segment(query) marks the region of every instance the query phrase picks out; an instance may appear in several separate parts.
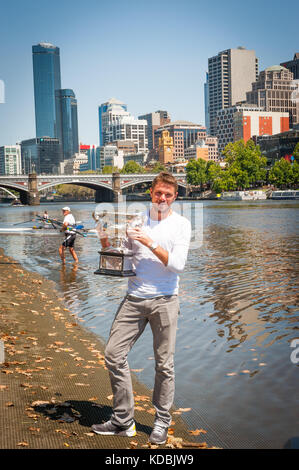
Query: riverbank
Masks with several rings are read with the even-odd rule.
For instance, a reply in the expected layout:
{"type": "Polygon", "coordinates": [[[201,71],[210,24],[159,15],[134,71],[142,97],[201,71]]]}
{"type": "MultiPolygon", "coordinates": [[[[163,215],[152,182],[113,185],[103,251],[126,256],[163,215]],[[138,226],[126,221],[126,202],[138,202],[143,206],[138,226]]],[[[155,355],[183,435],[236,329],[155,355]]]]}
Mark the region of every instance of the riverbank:
{"type": "MultiPolygon", "coordinates": [[[[26,271],[17,261],[5,255],[1,249],[0,254],[0,339],[4,345],[4,362],[0,363],[0,449],[141,449],[149,448],[148,439],[153,424],[154,412],[151,402],[151,392],[133,376],[133,386],[135,397],[135,414],[137,434],[134,438],[95,435],[91,430],[91,425],[109,419],[112,409],[112,395],[108,373],[104,363],[103,345],[95,335],[82,327],[78,318],[67,309],[55,288],[55,283],[37,274],[26,271]]],[[[184,410],[175,410],[167,444],[158,448],[204,448],[211,447],[208,436],[204,430],[189,430],[181,417],[184,410]]]]}

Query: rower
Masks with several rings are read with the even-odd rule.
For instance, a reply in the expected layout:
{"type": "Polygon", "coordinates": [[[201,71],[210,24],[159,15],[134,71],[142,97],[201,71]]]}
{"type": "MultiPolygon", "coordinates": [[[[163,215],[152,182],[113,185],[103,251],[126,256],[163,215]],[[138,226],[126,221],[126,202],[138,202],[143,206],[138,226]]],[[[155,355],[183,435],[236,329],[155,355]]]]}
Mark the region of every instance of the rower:
{"type": "Polygon", "coordinates": [[[74,249],[74,244],[76,237],[76,231],[71,228],[76,225],[75,218],[71,213],[71,209],[67,206],[62,209],[64,217],[63,224],[60,231],[65,232],[65,238],[63,242],[59,248],[59,252],[63,265],[65,262],[65,249],[68,247],[71,254],[76,263],[78,262],[78,258],[74,249]]]}

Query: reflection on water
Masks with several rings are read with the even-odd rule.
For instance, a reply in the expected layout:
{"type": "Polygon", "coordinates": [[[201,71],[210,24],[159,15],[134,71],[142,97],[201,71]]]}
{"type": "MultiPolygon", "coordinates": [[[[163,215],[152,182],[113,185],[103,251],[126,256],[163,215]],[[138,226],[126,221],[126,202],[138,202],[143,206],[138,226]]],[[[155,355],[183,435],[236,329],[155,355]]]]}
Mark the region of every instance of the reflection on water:
{"type": "MultiPolygon", "coordinates": [[[[180,294],[181,313],[178,324],[176,356],[176,404],[183,407],[191,407],[192,411],[185,415],[189,429],[204,428],[215,445],[233,447],[282,447],[288,439],[298,434],[298,365],[290,362],[292,339],[298,338],[297,291],[298,268],[297,264],[298,238],[296,231],[298,203],[269,201],[259,203],[229,202],[211,202],[204,203],[203,218],[203,245],[190,251],[185,272],[181,275],[180,294]]],[[[21,261],[25,267],[37,271],[56,282],[71,310],[79,316],[82,323],[103,339],[107,340],[112,320],[118,305],[126,291],[127,280],[94,275],[99,260],[97,239],[77,237],[76,248],[80,262],[76,266],[69,255],[65,267],[60,264],[58,248],[63,236],[50,236],[46,235],[32,235],[0,236],[0,245],[6,248],[7,254],[21,261]]],[[[141,369],[137,376],[149,386],[153,386],[153,357],[151,332],[148,328],[131,351],[129,361],[132,369],[141,369]]],[[[94,205],[81,203],[71,206],[75,215],[87,225],[92,225],[91,215],[94,205]]],[[[16,221],[16,210],[2,206],[0,210],[1,224],[16,221]]],[[[18,208],[18,219],[27,221],[32,212],[32,208],[18,208]]],[[[45,206],[52,217],[61,215],[58,205],[45,206]]]]}

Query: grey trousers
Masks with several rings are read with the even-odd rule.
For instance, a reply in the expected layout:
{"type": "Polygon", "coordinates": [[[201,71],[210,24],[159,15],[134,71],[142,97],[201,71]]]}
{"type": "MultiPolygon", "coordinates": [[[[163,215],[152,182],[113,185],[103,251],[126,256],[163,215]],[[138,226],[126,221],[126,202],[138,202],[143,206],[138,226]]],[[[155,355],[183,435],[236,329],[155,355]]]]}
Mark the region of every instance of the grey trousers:
{"type": "Polygon", "coordinates": [[[170,410],[174,397],[174,356],[179,303],[177,295],[165,296],[149,299],[138,298],[128,295],[123,300],[117,312],[111,328],[110,335],[105,351],[105,361],[109,372],[113,396],[113,413],[111,419],[112,423],[119,426],[125,426],[130,423],[134,415],[134,400],[131,377],[127,356],[132,347],[143,332],[149,322],[153,335],[153,345],[155,360],[155,381],[153,393],[153,404],[156,410],[155,423],[167,427],[171,424],[170,410]]]}

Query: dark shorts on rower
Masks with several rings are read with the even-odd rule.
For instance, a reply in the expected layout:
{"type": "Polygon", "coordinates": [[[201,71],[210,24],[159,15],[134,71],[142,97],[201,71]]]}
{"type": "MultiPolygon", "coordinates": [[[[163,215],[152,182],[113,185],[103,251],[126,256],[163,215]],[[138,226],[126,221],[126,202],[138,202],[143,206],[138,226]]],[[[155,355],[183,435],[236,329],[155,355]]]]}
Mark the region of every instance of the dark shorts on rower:
{"type": "Polygon", "coordinates": [[[76,234],[69,234],[69,236],[68,234],[62,244],[62,246],[66,247],[70,247],[69,248],[74,246],[75,238],[76,240],[76,234]]]}

